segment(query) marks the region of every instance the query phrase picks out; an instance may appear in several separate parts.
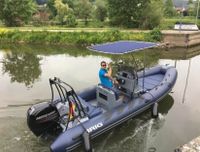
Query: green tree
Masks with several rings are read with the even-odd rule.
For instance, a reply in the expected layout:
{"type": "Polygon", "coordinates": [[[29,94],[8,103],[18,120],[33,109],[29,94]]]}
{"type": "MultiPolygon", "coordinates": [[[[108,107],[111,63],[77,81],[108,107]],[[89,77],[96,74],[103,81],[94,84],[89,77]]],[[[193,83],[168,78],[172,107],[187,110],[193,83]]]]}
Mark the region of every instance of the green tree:
{"type": "Polygon", "coordinates": [[[74,1],[76,0],[63,0],[61,1],[65,4],[69,4],[67,5],[72,9],[74,9],[74,1]]]}
{"type": "Polygon", "coordinates": [[[151,0],[149,4],[147,6],[142,13],[140,20],[140,27],[146,29],[152,29],[158,26],[160,23],[163,17],[163,0],[151,0]]]}
{"type": "Polygon", "coordinates": [[[129,27],[138,27],[139,25],[139,20],[143,11],[144,7],[145,9],[150,0],[108,0],[108,11],[110,20],[112,25],[122,26],[129,27]]]}
{"type": "Polygon", "coordinates": [[[56,18],[62,25],[65,24],[64,20],[68,14],[71,10],[68,5],[69,4],[65,4],[61,1],[63,0],[55,0],[55,4],[54,5],[56,9],[57,13],[56,18]]]}
{"type": "Polygon", "coordinates": [[[95,14],[96,18],[102,22],[104,21],[107,16],[107,11],[106,2],[103,0],[97,0],[95,4],[96,6],[95,14]]]}
{"type": "Polygon", "coordinates": [[[86,26],[88,23],[88,18],[92,17],[91,16],[92,8],[92,3],[88,0],[80,0],[76,2],[75,7],[75,13],[80,19],[84,19],[85,23],[86,26]]]}
{"type": "Polygon", "coordinates": [[[193,0],[189,0],[188,3],[188,12],[190,16],[194,16],[196,12],[195,10],[195,6],[193,2],[193,0]]]}
{"type": "Polygon", "coordinates": [[[69,27],[75,27],[77,24],[76,18],[74,14],[72,13],[68,14],[68,15],[64,17],[63,22],[69,27]]]}
{"type": "Polygon", "coordinates": [[[167,17],[171,17],[176,15],[176,11],[174,6],[172,0],[166,0],[165,3],[164,7],[165,5],[164,10],[164,15],[167,17]]]}
{"type": "MultiPolygon", "coordinates": [[[[192,15],[196,17],[197,13],[198,5],[198,1],[197,1],[193,2],[194,7],[193,5],[194,9],[193,14],[192,15]]],[[[198,11],[198,16],[200,16],[200,8],[198,11]]],[[[189,15],[190,15],[190,14],[189,13],[189,15]]]]}
{"type": "Polygon", "coordinates": [[[54,18],[57,14],[57,11],[54,5],[55,5],[55,0],[48,0],[47,2],[47,6],[51,14],[50,18],[54,18]]]}
{"type": "Polygon", "coordinates": [[[36,9],[35,10],[36,6],[35,3],[31,0],[0,0],[0,19],[8,26],[19,26],[23,24],[28,22],[31,18],[33,13],[34,13],[36,9]]]}

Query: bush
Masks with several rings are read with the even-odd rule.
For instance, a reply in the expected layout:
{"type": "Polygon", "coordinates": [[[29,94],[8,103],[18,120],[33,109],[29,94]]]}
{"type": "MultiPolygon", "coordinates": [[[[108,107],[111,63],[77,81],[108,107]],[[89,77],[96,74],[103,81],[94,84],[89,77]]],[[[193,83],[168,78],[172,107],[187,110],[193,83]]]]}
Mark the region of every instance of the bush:
{"type": "Polygon", "coordinates": [[[19,43],[17,42],[31,43],[46,44],[44,43],[61,44],[69,44],[88,45],[97,43],[112,42],[112,41],[125,40],[154,41],[159,41],[161,38],[161,34],[159,30],[160,29],[155,29],[149,33],[135,33],[127,31],[128,32],[121,32],[118,30],[114,30],[103,32],[49,32],[45,31],[35,32],[34,31],[30,32],[14,31],[0,32],[0,39],[5,42],[10,42],[19,43]]]}
{"type": "Polygon", "coordinates": [[[69,27],[75,27],[77,24],[75,15],[71,14],[70,14],[66,16],[65,16],[63,20],[64,24],[65,24],[69,27]]]}
{"type": "Polygon", "coordinates": [[[107,34],[108,41],[114,41],[121,40],[122,35],[119,30],[110,30],[112,31],[108,31],[107,34]]]}
{"type": "Polygon", "coordinates": [[[159,28],[155,28],[149,33],[148,34],[146,38],[147,41],[160,41],[162,37],[162,34],[159,28]]]}

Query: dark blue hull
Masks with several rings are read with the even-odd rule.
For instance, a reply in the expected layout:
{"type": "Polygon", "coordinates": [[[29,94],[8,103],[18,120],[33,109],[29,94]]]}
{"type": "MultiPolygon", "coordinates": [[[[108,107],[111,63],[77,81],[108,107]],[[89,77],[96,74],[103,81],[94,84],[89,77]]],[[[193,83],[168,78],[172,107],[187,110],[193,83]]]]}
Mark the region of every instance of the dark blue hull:
{"type": "Polygon", "coordinates": [[[70,151],[79,146],[82,142],[81,136],[86,129],[90,133],[91,139],[105,132],[126,121],[151,107],[154,103],[158,102],[170,92],[176,81],[177,76],[177,72],[175,68],[171,67],[164,66],[160,66],[145,70],[145,78],[143,84],[143,73],[138,73],[139,79],[139,85],[142,89],[144,86],[145,93],[132,100],[128,102],[122,103],[114,109],[106,111],[72,128],[60,134],[51,146],[51,152],[61,152],[70,151]]]}

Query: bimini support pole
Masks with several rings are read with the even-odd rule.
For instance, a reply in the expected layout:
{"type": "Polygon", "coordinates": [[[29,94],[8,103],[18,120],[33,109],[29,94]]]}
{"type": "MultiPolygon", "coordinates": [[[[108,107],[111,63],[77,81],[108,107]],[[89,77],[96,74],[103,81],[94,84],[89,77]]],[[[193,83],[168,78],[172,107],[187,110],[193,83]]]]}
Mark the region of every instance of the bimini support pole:
{"type": "Polygon", "coordinates": [[[90,141],[90,136],[88,132],[86,131],[84,131],[84,133],[82,135],[83,140],[84,144],[85,152],[92,152],[92,147],[90,141]]]}
{"type": "Polygon", "coordinates": [[[144,91],[144,87],[145,75],[146,61],[146,56],[145,51],[144,49],[143,60],[144,65],[143,72],[143,85],[142,83],[143,93],[144,91]]]}

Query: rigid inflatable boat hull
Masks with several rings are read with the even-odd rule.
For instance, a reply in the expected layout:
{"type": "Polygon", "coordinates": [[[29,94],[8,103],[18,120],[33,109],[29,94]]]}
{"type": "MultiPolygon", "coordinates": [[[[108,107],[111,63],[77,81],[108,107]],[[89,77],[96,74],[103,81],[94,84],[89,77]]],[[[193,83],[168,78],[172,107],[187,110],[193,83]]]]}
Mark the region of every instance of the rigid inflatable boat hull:
{"type": "MultiPolygon", "coordinates": [[[[82,143],[82,139],[81,136],[86,129],[90,133],[91,139],[105,132],[126,121],[151,107],[155,102],[158,102],[170,92],[175,83],[177,77],[177,73],[176,69],[172,67],[163,66],[159,66],[145,70],[144,88],[147,92],[136,98],[131,101],[122,104],[114,109],[101,114],[86,121],[73,128],[69,129],[66,131],[60,134],[50,147],[52,152],[60,152],[71,151],[82,143]]],[[[139,84],[141,88],[143,83],[142,73],[138,73],[139,79],[139,84]]]]}

